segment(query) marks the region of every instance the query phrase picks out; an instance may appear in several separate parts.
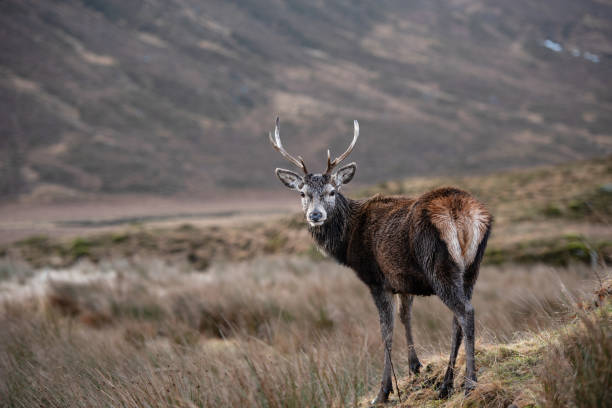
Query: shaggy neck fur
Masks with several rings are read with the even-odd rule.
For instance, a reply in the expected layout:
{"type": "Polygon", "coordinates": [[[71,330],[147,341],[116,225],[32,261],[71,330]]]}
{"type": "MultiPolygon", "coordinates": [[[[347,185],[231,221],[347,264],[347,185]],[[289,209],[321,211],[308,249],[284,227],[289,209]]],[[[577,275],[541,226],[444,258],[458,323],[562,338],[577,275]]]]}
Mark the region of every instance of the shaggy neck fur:
{"type": "Polygon", "coordinates": [[[328,254],[332,256],[342,264],[346,264],[349,231],[355,208],[357,205],[356,201],[350,199],[345,197],[341,194],[337,193],[334,209],[328,213],[327,221],[323,225],[314,227],[310,226],[308,228],[311,234],[319,246],[328,254]]]}

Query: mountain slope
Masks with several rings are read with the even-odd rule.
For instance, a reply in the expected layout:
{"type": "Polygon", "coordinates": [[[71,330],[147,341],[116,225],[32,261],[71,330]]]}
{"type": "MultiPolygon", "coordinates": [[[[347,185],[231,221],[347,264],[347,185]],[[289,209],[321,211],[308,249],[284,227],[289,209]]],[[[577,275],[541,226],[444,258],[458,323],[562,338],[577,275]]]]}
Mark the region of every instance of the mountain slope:
{"type": "Polygon", "coordinates": [[[612,3],[603,1],[539,3],[468,0],[450,2],[337,2],[327,6],[301,0],[227,2],[186,0],[131,2],[94,0],[46,2],[8,0],[0,4],[0,133],[0,191],[3,196],[36,192],[53,187],[62,191],[196,193],[228,188],[267,187],[274,183],[270,169],[283,162],[264,139],[278,113],[281,117],[282,134],[289,150],[303,155],[312,168],[321,168],[328,144],[335,153],[347,145],[354,117],[361,122],[362,136],[354,155],[360,165],[360,180],[370,182],[420,173],[473,172],[585,157],[612,151],[612,103],[610,67],[612,60],[612,3]]]}

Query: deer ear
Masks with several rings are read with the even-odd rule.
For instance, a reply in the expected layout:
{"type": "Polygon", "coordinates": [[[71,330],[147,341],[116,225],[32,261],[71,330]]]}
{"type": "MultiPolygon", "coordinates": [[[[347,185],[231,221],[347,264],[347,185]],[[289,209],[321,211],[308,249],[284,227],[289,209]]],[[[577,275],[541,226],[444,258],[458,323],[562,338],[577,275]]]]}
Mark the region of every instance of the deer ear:
{"type": "Polygon", "coordinates": [[[275,173],[281,182],[288,188],[296,190],[301,189],[304,183],[303,178],[299,175],[291,171],[283,169],[277,168],[275,171],[275,173]]]}
{"type": "Polygon", "coordinates": [[[337,172],[332,175],[332,182],[338,189],[342,185],[350,182],[354,176],[357,166],[355,162],[349,164],[340,168],[337,172]]]}

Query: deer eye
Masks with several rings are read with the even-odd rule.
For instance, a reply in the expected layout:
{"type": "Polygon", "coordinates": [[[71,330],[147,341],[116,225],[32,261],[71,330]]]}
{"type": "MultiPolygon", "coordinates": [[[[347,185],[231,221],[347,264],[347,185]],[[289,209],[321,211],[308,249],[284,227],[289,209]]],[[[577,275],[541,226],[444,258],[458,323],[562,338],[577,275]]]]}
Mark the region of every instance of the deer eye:
{"type": "Polygon", "coordinates": [[[304,192],[300,192],[300,195],[303,199],[305,197],[305,193],[304,192]]]}
{"type": "Polygon", "coordinates": [[[330,197],[333,197],[335,195],[335,191],[331,191],[329,194],[330,197]]]}

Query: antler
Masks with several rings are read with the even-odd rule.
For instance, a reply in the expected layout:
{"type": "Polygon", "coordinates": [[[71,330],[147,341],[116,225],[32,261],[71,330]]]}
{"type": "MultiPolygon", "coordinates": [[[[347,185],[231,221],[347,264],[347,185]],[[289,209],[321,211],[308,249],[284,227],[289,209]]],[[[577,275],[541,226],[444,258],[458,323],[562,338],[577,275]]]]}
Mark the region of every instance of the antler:
{"type": "Polygon", "coordinates": [[[347,150],[340,156],[331,161],[330,152],[329,148],[327,151],[327,169],[325,174],[330,174],[332,170],[350,154],[354,147],[358,138],[359,134],[359,125],[357,121],[358,120],[354,120],[354,134],[353,139],[347,150]]]}
{"type": "Polygon", "coordinates": [[[270,131],[269,135],[269,139],[273,147],[284,157],[298,167],[302,169],[305,174],[308,174],[305,164],[302,157],[298,155],[297,159],[295,158],[286,151],[282,145],[279,134],[279,119],[277,116],[276,120],[275,133],[274,140],[270,131]]]}

